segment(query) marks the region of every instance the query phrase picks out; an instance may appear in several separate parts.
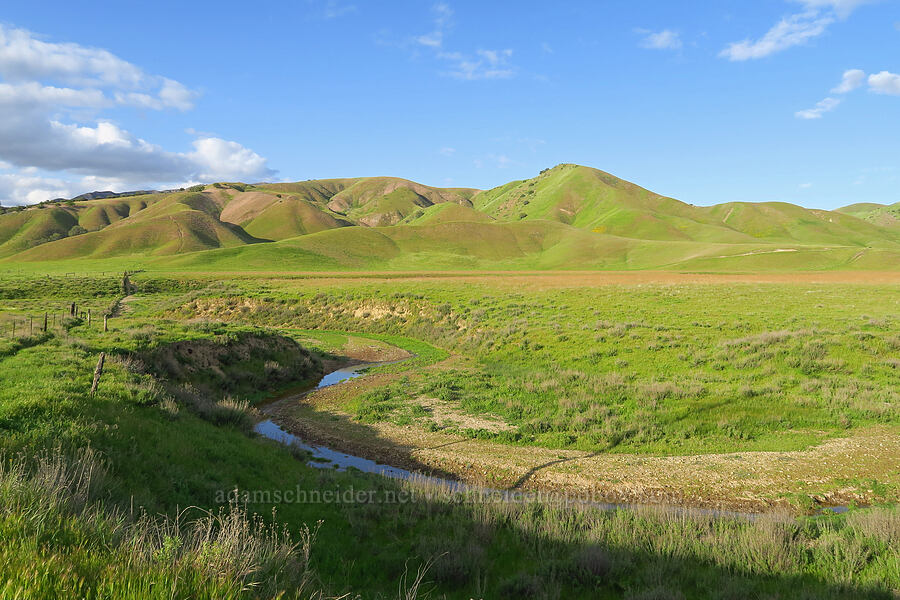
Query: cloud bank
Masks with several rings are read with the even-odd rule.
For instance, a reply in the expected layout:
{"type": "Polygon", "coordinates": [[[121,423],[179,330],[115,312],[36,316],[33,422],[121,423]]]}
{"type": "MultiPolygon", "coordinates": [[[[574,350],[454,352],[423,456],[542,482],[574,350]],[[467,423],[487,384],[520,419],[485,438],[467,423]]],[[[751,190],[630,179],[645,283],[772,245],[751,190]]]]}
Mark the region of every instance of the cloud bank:
{"type": "Polygon", "coordinates": [[[24,204],[96,189],[97,184],[120,190],[137,187],[150,187],[216,180],[259,180],[275,175],[263,157],[233,141],[207,136],[194,140],[192,151],[173,152],[143,139],[101,115],[111,108],[187,111],[193,109],[199,94],[178,81],[146,72],[107,51],[71,43],[55,43],[44,41],[30,31],[0,26],[0,145],[0,201],[4,204],[24,204]]]}

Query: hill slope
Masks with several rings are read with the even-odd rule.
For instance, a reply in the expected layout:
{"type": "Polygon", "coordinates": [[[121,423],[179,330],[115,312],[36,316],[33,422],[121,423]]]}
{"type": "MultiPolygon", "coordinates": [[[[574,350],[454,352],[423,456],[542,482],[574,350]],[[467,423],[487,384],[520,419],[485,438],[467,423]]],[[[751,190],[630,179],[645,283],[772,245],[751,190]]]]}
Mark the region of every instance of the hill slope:
{"type": "Polygon", "coordinates": [[[17,260],[58,260],[109,256],[174,254],[284,239],[357,224],[369,226],[396,223],[420,209],[444,203],[456,203],[466,207],[475,190],[433,188],[402,179],[377,177],[252,186],[232,183],[215,184],[186,191],[52,203],[0,215],[0,257],[15,255],[17,260]],[[84,230],[72,230],[77,225],[84,230]]]}
{"type": "Polygon", "coordinates": [[[813,210],[786,203],[728,203],[702,208],[660,195],[596,169],[566,164],[542,171],[537,177],[482,191],[466,188],[434,188],[399,178],[374,177],[263,184],[219,183],[185,190],[62,202],[0,214],[0,258],[7,262],[142,257],[151,265],[168,268],[327,270],[331,269],[628,269],[669,268],[707,270],[892,269],[900,265],[900,229],[897,225],[898,205],[852,205],[838,211],[813,210]]]}
{"type": "Polygon", "coordinates": [[[887,205],[871,203],[863,203],[855,204],[840,208],[836,212],[852,216],[882,227],[900,230],[900,201],[891,205],[887,205]]]}
{"type": "Polygon", "coordinates": [[[761,241],[776,243],[831,244],[864,246],[900,244],[900,232],[893,232],[856,218],[834,212],[808,209],[787,203],[730,203],[707,207],[696,207],[655,193],[596,169],[566,164],[544,171],[537,178],[510,183],[478,194],[472,199],[475,207],[501,220],[510,221],[538,219],[552,220],[601,233],[633,238],[672,241],[698,241],[718,243],[755,243],[761,241]]]}

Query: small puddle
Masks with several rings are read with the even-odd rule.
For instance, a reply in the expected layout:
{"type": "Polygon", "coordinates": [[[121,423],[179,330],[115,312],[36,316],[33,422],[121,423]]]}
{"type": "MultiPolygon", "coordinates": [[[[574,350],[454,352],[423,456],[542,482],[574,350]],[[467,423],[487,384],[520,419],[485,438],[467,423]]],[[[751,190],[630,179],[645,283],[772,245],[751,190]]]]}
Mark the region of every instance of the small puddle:
{"type": "MultiPolygon", "coordinates": [[[[283,444],[300,448],[310,453],[312,458],[307,464],[311,467],[344,471],[350,468],[391,478],[439,485],[446,491],[452,493],[473,493],[485,495],[499,495],[503,498],[514,501],[528,496],[530,492],[522,492],[515,490],[503,490],[467,484],[455,480],[425,475],[334,450],[325,446],[311,445],[306,443],[299,437],[284,430],[270,418],[257,424],[254,428],[255,432],[267,438],[283,444]]],[[[341,368],[324,375],[312,390],[333,386],[365,375],[370,368],[394,363],[364,363],[341,368]]],[[[663,506],[676,513],[685,513],[713,515],[719,517],[741,517],[755,519],[761,514],[735,511],[697,508],[685,508],[674,506],[663,506]]],[[[653,506],[659,509],[659,505],[629,504],[610,503],[572,499],[571,504],[589,505],[603,510],[630,509],[653,506]]],[[[816,514],[845,512],[850,508],[846,506],[822,507],[816,514]]]]}

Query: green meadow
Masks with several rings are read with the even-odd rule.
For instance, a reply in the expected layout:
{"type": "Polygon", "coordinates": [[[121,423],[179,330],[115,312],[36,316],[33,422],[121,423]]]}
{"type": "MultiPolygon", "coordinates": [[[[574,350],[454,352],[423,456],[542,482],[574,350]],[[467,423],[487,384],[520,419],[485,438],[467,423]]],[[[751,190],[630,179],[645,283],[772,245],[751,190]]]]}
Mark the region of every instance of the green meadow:
{"type": "Polygon", "coordinates": [[[872,481],[852,484],[875,491],[846,514],[816,511],[811,497],[786,488],[784,510],[753,517],[650,506],[607,511],[550,499],[515,502],[486,501],[425,482],[400,482],[354,471],[338,472],[306,465],[309,456],[254,435],[255,404],[314,379],[353,339],[406,349],[414,358],[370,371],[331,418],[365,431],[392,425],[411,434],[456,436],[495,448],[657,458],[757,451],[790,452],[876,430],[896,433],[900,298],[896,283],[601,281],[590,275],[303,276],[182,275],[146,272],[130,276],[138,291],[124,298],[120,276],[6,275],[0,281],[0,497],[0,591],[8,598],[307,598],[311,597],[414,598],[741,598],[889,598],[900,586],[896,465],[872,481]],[[273,491],[365,491],[363,502],[275,502],[273,491]],[[470,427],[434,419],[425,400],[438,400],[459,414],[503,423],[500,429],[470,427]],[[89,393],[99,352],[108,356],[96,395],[89,393]],[[228,493],[234,490],[259,492],[229,504],[228,493]],[[93,319],[68,316],[71,301],[93,319]],[[106,333],[99,314],[112,313],[106,333]],[[24,332],[30,315],[38,328],[24,332]]]}

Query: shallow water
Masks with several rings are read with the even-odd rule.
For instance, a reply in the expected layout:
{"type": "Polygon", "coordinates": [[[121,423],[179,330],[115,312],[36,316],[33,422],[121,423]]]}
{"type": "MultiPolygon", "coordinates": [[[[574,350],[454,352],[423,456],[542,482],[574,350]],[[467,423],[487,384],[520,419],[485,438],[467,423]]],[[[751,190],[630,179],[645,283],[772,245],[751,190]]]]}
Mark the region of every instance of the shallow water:
{"type": "MultiPolygon", "coordinates": [[[[331,468],[343,471],[349,468],[354,468],[364,472],[373,473],[400,479],[407,479],[413,476],[412,472],[334,450],[324,446],[309,445],[298,437],[284,430],[270,419],[257,423],[253,430],[268,438],[284,444],[298,447],[311,453],[313,458],[308,465],[320,468],[331,468]]],[[[322,377],[313,389],[320,389],[342,383],[363,376],[366,370],[383,363],[364,363],[341,368],[326,374],[322,377]]]]}
{"type": "Polygon", "coordinates": [[[382,363],[365,363],[344,367],[336,370],[329,373],[325,374],[317,384],[315,389],[319,389],[340,383],[363,376],[368,368],[378,366],[382,363]]]}

